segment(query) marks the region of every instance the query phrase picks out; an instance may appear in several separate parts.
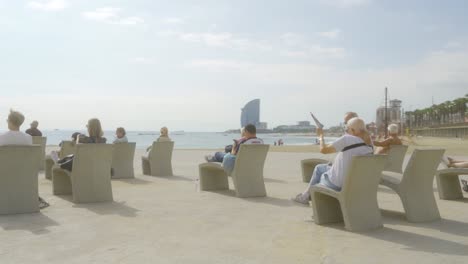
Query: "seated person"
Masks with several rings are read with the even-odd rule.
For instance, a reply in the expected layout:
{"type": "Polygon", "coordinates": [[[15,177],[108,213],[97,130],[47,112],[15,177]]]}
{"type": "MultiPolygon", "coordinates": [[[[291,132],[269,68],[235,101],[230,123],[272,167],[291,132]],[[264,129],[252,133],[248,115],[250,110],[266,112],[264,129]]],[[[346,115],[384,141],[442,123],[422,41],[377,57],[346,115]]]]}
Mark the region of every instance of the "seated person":
{"type": "Polygon", "coordinates": [[[0,146],[5,145],[32,145],[32,137],[29,135],[20,131],[20,127],[23,123],[25,119],[22,113],[15,111],[11,110],[7,120],[8,124],[8,131],[0,135],[0,146]]]}
{"type": "Polygon", "coordinates": [[[388,126],[388,129],[389,135],[385,140],[379,141],[375,141],[374,140],[373,145],[378,147],[375,154],[388,154],[391,145],[402,145],[402,141],[401,140],[398,136],[398,125],[394,124],[392,124],[388,126]]]}
{"type": "MultiPolygon", "coordinates": [[[[51,151],[50,158],[56,163],[59,159],[60,158],[59,155],[60,151],[51,151]]],[[[82,133],[76,132],[74,132],[71,137],[71,141],[74,145],[77,141],[78,136],[82,133]]],[[[59,143],[59,146],[62,147],[63,143],[63,141],[59,143]]]]}
{"type": "Polygon", "coordinates": [[[218,152],[213,155],[215,156],[206,156],[205,159],[209,162],[222,162],[223,167],[225,171],[229,174],[233,171],[237,154],[242,144],[264,144],[262,139],[256,137],[256,127],[252,124],[248,124],[242,129],[241,138],[237,140],[235,140],[230,153],[226,153],[218,152]]]}
{"type": "Polygon", "coordinates": [[[114,144],[119,143],[128,143],[128,140],[126,136],[126,132],[124,128],[122,127],[118,127],[116,130],[116,138],[113,142],[114,144]]]}
{"type": "Polygon", "coordinates": [[[450,157],[446,157],[447,159],[446,163],[447,167],[452,168],[468,168],[468,161],[458,160],[456,160],[450,157]]]}
{"type": "MultiPolygon", "coordinates": [[[[162,127],[160,130],[160,135],[156,141],[159,142],[170,142],[172,141],[168,135],[169,134],[168,129],[167,127],[162,127]]],[[[146,150],[148,151],[146,152],[150,152],[152,148],[152,146],[149,146],[146,150]]]]}
{"type": "Polygon", "coordinates": [[[331,144],[327,146],[324,142],[323,130],[319,128],[317,130],[320,142],[320,152],[323,154],[338,153],[333,161],[333,165],[325,164],[320,164],[315,167],[309,185],[305,191],[299,194],[291,200],[308,205],[310,198],[310,187],[319,183],[337,191],[341,191],[341,188],[344,182],[344,178],[350,165],[353,156],[362,155],[373,155],[373,148],[366,143],[365,141],[368,134],[363,120],[357,117],[348,120],[346,128],[346,133],[331,144]]]}
{"type": "Polygon", "coordinates": [[[38,129],[38,121],[34,120],[30,125],[30,128],[25,131],[25,133],[30,135],[33,136],[42,136],[42,132],[38,129]]]}
{"type": "Polygon", "coordinates": [[[79,135],[77,139],[77,143],[106,143],[107,139],[102,135],[104,134],[99,119],[95,118],[91,118],[88,122],[87,126],[88,136],[81,134],[79,135]]]}
{"type": "MultiPolygon", "coordinates": [[[[20,132],[20,127],[23,123],[25,119],[24,115],[17,111],[10,110],[10,113],[7,120],[8,126],[9,131],[4,133],[0,135],[0,146],[7,145],[31,145],[33,144],[31,135],[25,134],[27,133],[20,132]]],[[[39,208],[42,209],[50,205],[43,199],[40,196],[38,199],[39,204],[39,208]]]]}

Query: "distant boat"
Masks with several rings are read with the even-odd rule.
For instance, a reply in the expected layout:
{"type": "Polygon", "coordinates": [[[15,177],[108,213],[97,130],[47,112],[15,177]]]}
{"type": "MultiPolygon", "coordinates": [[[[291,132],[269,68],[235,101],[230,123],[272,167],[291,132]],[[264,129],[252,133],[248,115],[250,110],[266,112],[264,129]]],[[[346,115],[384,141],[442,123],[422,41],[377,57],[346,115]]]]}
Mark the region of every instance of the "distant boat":
{"type": "Polygon", "coordinates": [[[186,133],[183,131],[174,131],[169,134],[178,135],[183,135],[186,133]]]}

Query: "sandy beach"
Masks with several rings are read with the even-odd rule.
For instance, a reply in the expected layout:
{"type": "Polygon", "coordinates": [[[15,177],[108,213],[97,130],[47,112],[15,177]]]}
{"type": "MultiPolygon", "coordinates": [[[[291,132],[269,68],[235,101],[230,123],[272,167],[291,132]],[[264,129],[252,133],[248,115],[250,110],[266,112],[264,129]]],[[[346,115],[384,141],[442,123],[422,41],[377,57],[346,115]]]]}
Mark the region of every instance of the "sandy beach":
{"type": "Polygon", "coordinates": [[[112,180],[114,202],[97,204],[73,204],[69,196],[53,196],[51,182],[45,179],[43,172],[39,176],[39,194],[52,205],[39,213],[0,217],[0,253],[1,263],[223,263],[420,263],[465,263],[468,255],[468,215],[466,211],[468,196],[458,201],[445,201],[438,198],[436,188],[434,189],[442,220],[431,223],[414,224],[406,221],[401,203],[397,195],[388,189],[381,187],[378,194],[379,205],[382,210],[384,228],[364,233],[352,233],[345,230],[342,223],[318,227],[313,221],[312,208],[293,203],[289,198],[305,189],[300,172],[300,159],[325,156],[315,153],[307,153],[303,147],[285,152],[288,147],[272,148],[265,165],[265,180],[268,198],[237,199],[233,191],[211,192],[201,192],[197,191],[198,164],[202,162],[207,150],[175,150],[173,158],[174,177],[154,177],[142,175],[140,161],[143,151],[138,150],[135,156],[135,180],[112,180]]]}

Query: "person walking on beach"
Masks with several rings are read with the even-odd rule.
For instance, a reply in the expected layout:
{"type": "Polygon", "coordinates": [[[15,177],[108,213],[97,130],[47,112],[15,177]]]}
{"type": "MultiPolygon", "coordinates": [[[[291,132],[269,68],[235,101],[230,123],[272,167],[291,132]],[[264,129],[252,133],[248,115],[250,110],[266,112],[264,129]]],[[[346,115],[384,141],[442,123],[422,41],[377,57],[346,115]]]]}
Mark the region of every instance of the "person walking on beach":
{"type": "Polygon", "coordinates": [[[401,140],[398,136],[398,125],[394,124],[392,124],[388,126],[389,137],[381,141],[375,141],[374,140],[373,145],[377,147],[376,154],[388,154],[389,150],[392,145],[402,145],[402,141],[401,140]]]}
{"type": "Polygon", "coordinates": [[[30,135],[33,136],[42,136],[42,132],[38,129],[38,125],[39,125],[38,121],[34,120],[30,125],[30,128],[25,131],[25,133],[30,135]]]}
{"type": "Polygon", "coordinates": [[[317,127],[317,136],[319,137],[320,145],[320,153],[325,154],[338,153],[333,161],[333,165],[325,164],[320,164],[315,167],[309,185],[305,191],[292,198],[293,201],[303,204],[308,205],[310,198],[310,190],[311,186],[318,184],[324,185],[336,191],[340,191],[346,174],[351,162],[353,156],[360,155],[373,155],[373,148],[366,143],[365,139],[368,134],[363,120],[357,117],[347,120],[346,130],[345,134],[330,145],[325,145],[323,130],[317,127]]]}

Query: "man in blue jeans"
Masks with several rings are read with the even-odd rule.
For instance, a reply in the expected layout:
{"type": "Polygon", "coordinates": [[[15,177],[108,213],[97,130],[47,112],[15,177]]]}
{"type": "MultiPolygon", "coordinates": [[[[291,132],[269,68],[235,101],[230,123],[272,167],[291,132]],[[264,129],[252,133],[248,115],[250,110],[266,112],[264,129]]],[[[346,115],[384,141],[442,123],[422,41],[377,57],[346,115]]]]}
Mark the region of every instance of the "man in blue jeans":
{"type": "Polygon", "coordinates": [[[241,138],[234,141],[231,152],[229,153],[217,152],[213,155],[208,155],[204,158],[209,162],[222,162],[222,165],[227,174],[231,174],[234,169],[236,157],[240,147],[240,145],[245,144],[263,144],[263,140],[256,137],[256,127],[252,124],[248,124],[242,129],[241,138]]]}
{"type": "Polygon", "coordinates": [[[362,155],[373,155],[373,148],[365,142],[368,137],[368,133],[363,120],[357,117],[351,119],[347,122],[346,133],[330,145],[326,145],[324,142],[323,130],[318,128],[317,133],[320,143],[320,152],[323,154],[338,153],[335,158],[333,165],[323,164],[317,165],[314,170],[311,180],[306,190],[293,198],[293,201],[303,204],[308,205],[310,198],[310,187],[317,184],[321,184],[336,191],[340,191],[344,181],[344,178],[350,165],[353,156],[362,155]]]}

